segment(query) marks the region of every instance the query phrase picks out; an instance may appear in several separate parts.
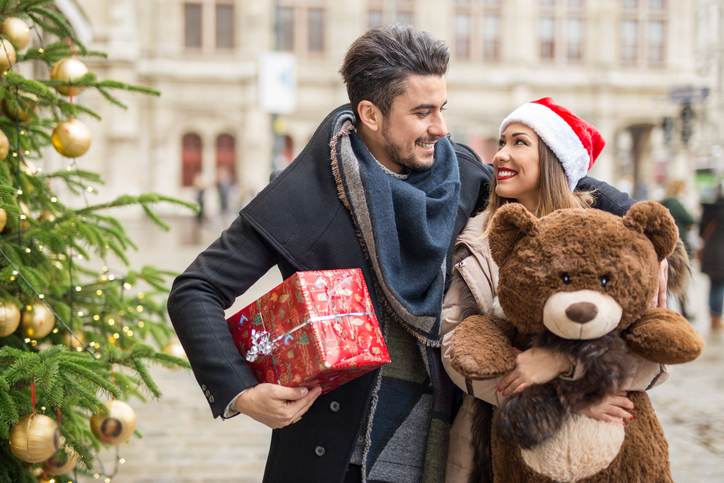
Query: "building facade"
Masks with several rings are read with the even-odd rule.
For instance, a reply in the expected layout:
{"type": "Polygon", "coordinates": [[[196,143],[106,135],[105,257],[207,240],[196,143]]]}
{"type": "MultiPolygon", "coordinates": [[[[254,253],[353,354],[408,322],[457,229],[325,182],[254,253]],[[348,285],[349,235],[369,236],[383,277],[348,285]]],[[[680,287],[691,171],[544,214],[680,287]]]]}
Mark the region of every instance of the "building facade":
{"type": "Polygon", "coordinates": [[[721,2],[708,0],[362,0],[353,3],[322,0],[80,0],[94,32],[91,46],[108,52],[110,60],[88,64],[99,75],[160,89],[161,97],[121,96],[130,104],[127,113],[106,106],[91,92],[80,100],[97,106],[107,121],[94,126],[94,144],[88,157],[110,181],[109,192],[155,191],[192,199],[199,184],[213,185],[219,177],[233,177],[246,200],[266,184],[273,166],[282,167],[303,147],[324,115],[347,99],[338,71],[349,44],[369,27],[395,22],[411,24],[447,42],[452,53],[448,81],[448,126],[456,140],[467,142],[488,161],[495,149],[498,122],[518,104],[549,95],[598,126],[609,143],[592,173],[640,197],[655,196],[666,180],[691,176],[695,169],[709,166],[721,170],[724,135],[722,120],[721,2]],[[296,65],[289,78],[294,103],[283,112],[268,112],[259,86],[260,58],[271,52],[288,52],[296,65]]]}

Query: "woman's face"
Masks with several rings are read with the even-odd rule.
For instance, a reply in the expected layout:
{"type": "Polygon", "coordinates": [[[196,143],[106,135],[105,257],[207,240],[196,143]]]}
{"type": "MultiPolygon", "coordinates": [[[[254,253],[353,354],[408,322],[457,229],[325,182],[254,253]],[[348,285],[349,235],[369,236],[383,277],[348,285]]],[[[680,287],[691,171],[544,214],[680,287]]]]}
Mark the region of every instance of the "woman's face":
{"type": "Polygon", "coordinates": [[[539,139],[534,130],[521,123],[512,123],[507,126],[499,140],[499,147],[493,159],[494,174],[496,178],[496,194],[501,197],[511,199],[516,199],[533,212],[538,204],[538,189],[540,178],[540,169],[538,145],[539,139]]]}

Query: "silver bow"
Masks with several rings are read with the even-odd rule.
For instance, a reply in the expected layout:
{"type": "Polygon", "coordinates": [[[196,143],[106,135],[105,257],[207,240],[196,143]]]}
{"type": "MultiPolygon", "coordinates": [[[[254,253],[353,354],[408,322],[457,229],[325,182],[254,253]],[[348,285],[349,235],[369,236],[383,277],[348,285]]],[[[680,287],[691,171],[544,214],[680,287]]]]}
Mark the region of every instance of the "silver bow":
{"type": "Polygon", "coordinates": [[[267,356],[272,354],[273,344],[267,331],[257,331],[252,328],[251,335],[251,346],[247,352],[245,358],[249,362],[253,362],[261,355],[267,356]]]}

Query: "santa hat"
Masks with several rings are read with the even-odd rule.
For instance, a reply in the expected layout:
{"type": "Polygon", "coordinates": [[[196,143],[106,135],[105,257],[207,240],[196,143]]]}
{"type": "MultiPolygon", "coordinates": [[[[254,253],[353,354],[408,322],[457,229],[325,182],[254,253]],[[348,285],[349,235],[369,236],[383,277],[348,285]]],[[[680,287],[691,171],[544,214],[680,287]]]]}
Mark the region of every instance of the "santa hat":
{"type": "Polygon", "coordinates": [[[517,108],[503,120],[500,126],[500,136],[509,124],[519,122],[524,124],[534,130],[543,141],[553,152],[560,162],[568,179],[569,187],[573,190],[579,181],[590,169],[606,143],[597,129],[562,106],[555,104],[552,98],[546,97],[522,105],[517,108]]]}

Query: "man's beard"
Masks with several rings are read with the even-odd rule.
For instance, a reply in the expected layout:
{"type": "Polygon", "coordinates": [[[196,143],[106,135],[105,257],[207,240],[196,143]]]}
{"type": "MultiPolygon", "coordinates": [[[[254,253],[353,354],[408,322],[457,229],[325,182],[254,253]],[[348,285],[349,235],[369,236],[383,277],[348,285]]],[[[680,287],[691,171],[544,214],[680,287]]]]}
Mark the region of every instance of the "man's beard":
{"type": "MultiPolygon", "coordinates": [[[[408,157],[403,157],[400,152],[399,148],[389,139],[387,127],[384,127],[382,131],[383,138],[385,142],[384,149],[390,160],[396,164],[414,171],[424,171],[430,169],[432,165],[431,162],[429,165],[419,160],[414,153],[408,157]]],[[[416,139],[416,146],[418,141],[423,142],[434,142],[436,139],[431,140],[423,138],[416,139]]]]}

